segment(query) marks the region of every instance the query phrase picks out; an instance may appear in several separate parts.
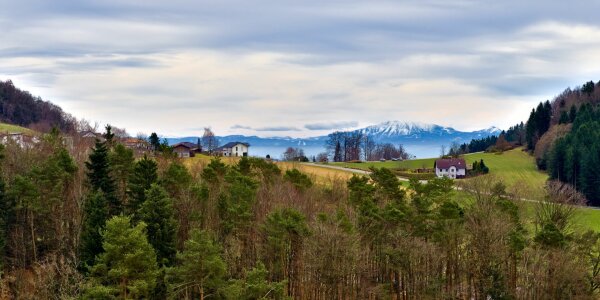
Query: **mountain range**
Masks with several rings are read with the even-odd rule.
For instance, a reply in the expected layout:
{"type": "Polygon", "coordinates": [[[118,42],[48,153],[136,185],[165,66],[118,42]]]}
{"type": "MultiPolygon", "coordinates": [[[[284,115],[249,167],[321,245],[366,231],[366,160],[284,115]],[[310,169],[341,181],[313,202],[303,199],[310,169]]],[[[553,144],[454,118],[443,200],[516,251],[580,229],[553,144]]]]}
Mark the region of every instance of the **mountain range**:
{"type": "MultiPolygon", "coordinates": [[[[480,138],[498,134],[502,131],[495,127],[469,132],[456,130],[451,127],[446,127],[434,124],[396,121],[389,121],[355,130],[371,137],[378,143],[385,143],[402,144],[408,152],[418,157],[433,157],[439,155],[441,145],[447,146],[454,142],[463,143],[480,138]]],[[[217,136],[220,144],[236,141],[250,143],[250,154],[254,156],[264,156],[268,154],[275,158],[279,157],[287,147],[297,147],[302,148],[307,156],[312,156],[324,151],[327,136],[320,136],[304,138],[280,137],[266,137],[235,135],[217,136]]],[[[196,142],[199,137],[195,136],[167,138],[170,145],[180,142],[196,142]]]]}

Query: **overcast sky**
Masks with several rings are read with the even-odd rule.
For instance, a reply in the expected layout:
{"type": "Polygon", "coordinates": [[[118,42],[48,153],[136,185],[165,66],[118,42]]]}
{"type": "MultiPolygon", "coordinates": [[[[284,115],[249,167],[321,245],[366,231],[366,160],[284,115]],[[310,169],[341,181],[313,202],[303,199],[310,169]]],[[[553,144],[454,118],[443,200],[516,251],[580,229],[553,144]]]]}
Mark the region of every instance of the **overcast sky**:
{"type": "Polygon", "coordinates": [[[77,117],[124,127],[132,134],[155,131],[166,136],[200,135],[202,127],[211,126],[217,134],[255,134],[261,136],[315,136],[337,129],[351,128],[392,120],[432,123],[468,130],[497,126],[504,128],[527,118],[530,109],[539,101],[551,98],[566,88],[600,78],[600,1],[312,1],[247,1],[148,1],[104,0],[94,1],[0,0],[0,80],[10,79],[18,86],[57,104],[77,117]]]}

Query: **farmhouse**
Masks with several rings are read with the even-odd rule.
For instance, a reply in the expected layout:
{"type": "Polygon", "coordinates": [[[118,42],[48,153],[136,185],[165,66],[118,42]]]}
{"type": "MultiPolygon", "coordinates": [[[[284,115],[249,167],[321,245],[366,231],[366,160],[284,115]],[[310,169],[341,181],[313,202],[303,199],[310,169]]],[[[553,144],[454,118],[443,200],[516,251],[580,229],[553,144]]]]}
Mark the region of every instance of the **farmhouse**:
{"type": "Polygon", "coordinates": [[[466,173],[466,164],[464,159],[460,158],[451,158],[447,159],[437,159],[434,164],[435,173],[437,177],[448,177],[453,179],[465,177],[466,173]]]}
{"type": "Polygon", "coordinates": [[[182,142],[176,144],[172,146],[173,152],[177,154],[177,156],[181,158],[194,157],[196,152],[197,153],[201,153],[201,146],[198,144],[196,144],[188,142],[182,142]]]}
{"type": "Polygon", "coordinates": [[[223,156],[231,156],[235,157],[240,156],[248,156],[248,150],[250,145],[248,143],[240,142],[230,142],[216,149],[217,153],[219,153],[223,156]]]}

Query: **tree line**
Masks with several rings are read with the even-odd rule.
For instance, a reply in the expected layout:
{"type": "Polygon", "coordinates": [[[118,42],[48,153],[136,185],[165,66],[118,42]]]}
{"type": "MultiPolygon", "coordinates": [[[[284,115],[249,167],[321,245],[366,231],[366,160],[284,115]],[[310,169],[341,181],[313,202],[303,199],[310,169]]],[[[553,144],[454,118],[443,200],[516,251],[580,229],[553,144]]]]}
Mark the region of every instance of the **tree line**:
{"type": "MultiPolygon", "coordinates": [[[[361,160],[372,161],[383,159],[387,160],[394,159],[407,159],[411,156],[406,151],[402,145],[395,145],[391,143],[377,143],[372,136],[366,135],[359,131],[350,131],[346,132],[338,131],[328,135],[326,142],[326,146],[327,150],[326,155],[330,160],[335,162],[352,161],[357,161],[361,160]]],[[[320,162],[325,159],[319,159],[320,162]]],[[[322,155],[320,157],[326,157],[322,155]]]]}
{"type": "Polygon", "coordinates": [[[596,83],[589,81],[579,87],[572,89],[567,89],[551,101],[541,102],[531,113],[526,126],[527,147],[534,155],[539,169],[548,171],[551,178],[570,184],[585,195],[591,204],[595,206],[600,205],[600,191],[597,187],[600,179],[596,166],[600,156],[600,149],[597,145],[598,105],[600,101],[600,82],[596,83]]]}
{"type": "Polygon", "coordinates": [[[0,237],[2,272],[0,276],[1,298],[172,299],[409,299],[436,298],[485,299],[532,299],[596,298],[600,284],[600,241],[598,233],[574,230],[574,204],[582,204],[582,196],[567,185],[553,182],[548,185],[546,196],[525,209],[521,200],[526,189],[509,188],[490,176],[476,177],[456,190],[451,179],[434,179],[426,184],[413,180],[406,189],[389,169],[373,169],[369,176],[354,176],[347,181],[333,178],[324,184],[317,184],[314,178],[295,169],[282,170],[274,163],[256,158],[241,158],[236,164],[226,165],[216,157],[208,163],[188,164],[168,153],[137,157],[117,141],[108,127],[103,141],[97,139],[91,149],[66,149],[57,130],[45,136],[38,148],[24,149],[9,143],[1,152],[0,237]],[[526,211],[533,211],[533,218],[522,214],[526,211]]]}
{"type": "Polygon", "coordinates": [[[478,139],[474,139],[467,143],[451,145],[448,154],[452,156],[456,155],[479,152],[490,151],[504,151],[512,147],[524,145],[526,144],[526,135],[525,124],[522,122],[511,127],[507,130],[503,130],[499,135],[492,135],[478,139]]]}

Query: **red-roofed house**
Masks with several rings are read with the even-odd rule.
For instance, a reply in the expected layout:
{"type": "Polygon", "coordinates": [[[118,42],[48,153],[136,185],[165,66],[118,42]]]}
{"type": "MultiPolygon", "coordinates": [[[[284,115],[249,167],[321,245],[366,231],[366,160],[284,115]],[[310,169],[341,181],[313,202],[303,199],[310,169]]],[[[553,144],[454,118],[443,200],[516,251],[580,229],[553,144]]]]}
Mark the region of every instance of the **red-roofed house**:
{"type": "Polygon", "coordinates": [[[466,169],[467,167],[464,159],[460,158],[451,158],[447,159],[437,159],[434,164],[434,167],[437,177],[448,177],[454,179],[458,178],[462,178],[466,176],[466,169]]]}

